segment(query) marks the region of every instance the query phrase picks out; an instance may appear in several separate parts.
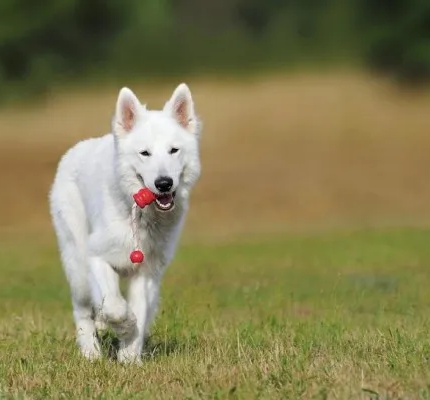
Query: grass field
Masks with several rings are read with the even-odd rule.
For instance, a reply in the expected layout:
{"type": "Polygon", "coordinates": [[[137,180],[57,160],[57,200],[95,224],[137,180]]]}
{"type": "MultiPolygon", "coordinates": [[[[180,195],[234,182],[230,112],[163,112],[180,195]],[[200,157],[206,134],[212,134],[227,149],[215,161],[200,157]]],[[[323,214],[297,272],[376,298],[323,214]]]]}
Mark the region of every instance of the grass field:
{"type": "Polygon", "coordinates": [[[57,262],[56,249],[51,245],[38,243],[28,244],[28,253],[23,255],[21,247],[2,244],[2,284],[0,308],[3,317],[0,329],[0,378],[2,394],[21,398],[246,398],[290,398],[323,399],[378,398],[383,399],[430,398],[429,369],[430,291],[428,231],[408,230],[390,230],[376,233],[368,232],[339,235],[281,237],[271,240],[225,245],[184,246],[166,277],[162,293],[162,307],[147,348],[144,367],[122,366],[107,360],[92,365],[81,359],[75,348],[68,291],[57,262]]]}
{"type": "MultiPolygon", "coordinates": [[[[196,104],[205,124],[202,146],[203,175],[192,198],[192,207],[179,251],[164,280],[161,307],[145,352],[143,367],[122,366],[109,359],[91,365],[80,358],[75,345],[69,292],[61,269],[47,210],[46,196],[60,155],[69,145],[82,138],[99,135],[109,130],[109,123],[118,88],[53,93],[47,102],[0,111],[0,178],[3,188],[0,202],[0,398],[144,398],[379,399],[430,399],[430,117],[430,95],[400,93],[384,83],[359,74],[336,74],[275,77],[249,82],[192,81],[196,104]]],[[[159,107],[173,88],[138,84],[135,92],[152,107],[159,107]]],[[[105,350],[109,353],[113,338],[105,338],[105,350]]]]}

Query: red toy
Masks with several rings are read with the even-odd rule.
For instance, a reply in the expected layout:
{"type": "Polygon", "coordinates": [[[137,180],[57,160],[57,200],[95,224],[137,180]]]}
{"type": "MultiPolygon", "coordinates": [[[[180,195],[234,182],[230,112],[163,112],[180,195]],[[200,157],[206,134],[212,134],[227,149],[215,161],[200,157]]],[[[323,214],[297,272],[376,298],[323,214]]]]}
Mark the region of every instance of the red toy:
{"type": "Polygon", "coordinates": [[[146,188],[143,188],[133,195],[135,202],[132,209],[132,223],[133,237],[135,249],[130,255],[130,259],[133,264],[141,264],[144,260],[144,255],[142,251],[137,248],[138,243],[137,236],[136,215],[136,211],[137,207],[143,208],[150,204],[156,200],[156,195],[146,188]]]}
{"type": "Polygon", "coordinates": [[[146,188],[143,188],[133,195],[133,197],[137,205],[141,208],[143,208],[151,203],[156,200],[156,195],[146,188]]]}
{"type": "Polygon", "coordinates": [[[138,250],[134,250],[130,255],[130,259],[132,263],[142,263],[144,260],[144,255],[142,251],[138,250]]]}

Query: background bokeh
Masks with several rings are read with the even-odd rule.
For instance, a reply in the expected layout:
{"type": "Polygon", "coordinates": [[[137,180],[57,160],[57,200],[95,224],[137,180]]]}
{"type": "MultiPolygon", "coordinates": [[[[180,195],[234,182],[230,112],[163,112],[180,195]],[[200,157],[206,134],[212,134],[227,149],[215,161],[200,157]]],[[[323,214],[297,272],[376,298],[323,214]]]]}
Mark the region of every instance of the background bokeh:
{"type": "Polygon", "coordinates": [[[373,1],[343,0],[224,0],[220,1],[198,0],[44,0],[37,3],[32,0],[3,0],[0,5],[0,172],[2,187],[0,202],[2,231],[51,235],[47,206],[47,194],[60,155],[77,140],[108,133],[115,102],[120,87],[129,85],[150,108],[160,108],[179,82],[186,81],[192,89],[197,109],[204,123],[202,143],[203,175],[195,193],[185,236],[195,239],[232,238],[299,230],[366,227],[378,225],[425,224],[430,216],[430,117],[430,100],[426,87],[430,72],[430,3],[420,0],[373,1]]]}

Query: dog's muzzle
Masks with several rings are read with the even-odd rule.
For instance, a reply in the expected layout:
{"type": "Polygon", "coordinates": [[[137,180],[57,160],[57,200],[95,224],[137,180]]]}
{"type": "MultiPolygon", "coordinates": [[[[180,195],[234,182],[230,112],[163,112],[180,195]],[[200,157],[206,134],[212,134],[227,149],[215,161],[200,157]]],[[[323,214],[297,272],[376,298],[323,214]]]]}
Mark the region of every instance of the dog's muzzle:
{"type": "Polygon", "coordinates": [[[176,191],[172,193],[166,193],[158,195],[157,198],[154,203],[157,208],[161,211],[170,211],[174,208],[175,202],[174,203],[174,198],[176,194],[176,191]]]}

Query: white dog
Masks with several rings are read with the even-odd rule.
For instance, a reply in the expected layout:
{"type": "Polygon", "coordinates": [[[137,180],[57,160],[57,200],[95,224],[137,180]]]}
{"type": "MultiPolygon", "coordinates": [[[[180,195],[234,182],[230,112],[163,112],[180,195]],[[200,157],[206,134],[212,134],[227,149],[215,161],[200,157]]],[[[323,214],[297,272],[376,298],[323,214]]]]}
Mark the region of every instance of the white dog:
{"type": "Polygon", "coordinates": [[[199,143],[200,125],[195,113],[191,94],[187,84],[180,84],[160,112],[147,110],[129,88],[122,88],[119,94],[113,124],[113,134],[82,141],[70,149],[61,159],[50,194],[50,210],[59,245],[63,267],[70,286],[78,344],[83,355],[90,359],[101,357],[100,347],[96,337],[96,323],[109,324],[118,334],[120,341],[118,360],[122,362],[140,362],[143,343],[157,308],[161,278],[173,257],[188,207],[190,191],[200,176],[199,143]],[[146,187],[157,196],[157,201],[133,214],[133,194],[146,187]],[[130,262],[130,253],[137,247],[145,253],[145,259],[140,265],[130,262]],[[119,284],[120,275],[129,277],[128,302],[122,297],[119,284]]]}

